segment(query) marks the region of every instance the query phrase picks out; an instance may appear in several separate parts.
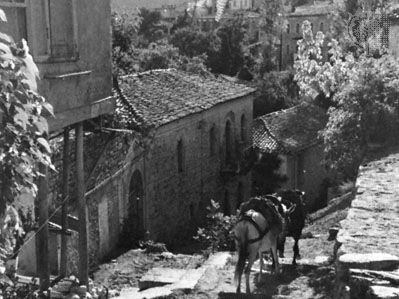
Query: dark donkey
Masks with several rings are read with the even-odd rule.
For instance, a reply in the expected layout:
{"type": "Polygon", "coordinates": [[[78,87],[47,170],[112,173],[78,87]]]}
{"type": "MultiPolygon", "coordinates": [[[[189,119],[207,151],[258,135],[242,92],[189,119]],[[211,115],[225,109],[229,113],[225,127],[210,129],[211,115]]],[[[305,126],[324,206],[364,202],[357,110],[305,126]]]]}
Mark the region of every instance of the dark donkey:
{"type": "Polygon", "coordinates": [[[300,258],[299,249],[298,243],[305,225],[305,219],[306,215],[305,208],[303,201],[304,192],[299,190],[284,190],[277,193],[281,198],[282,203],[288,207],[295,205],[296,207],[294,211],[289,215],[289,220],[287,223],[286,234],[280,234],[278,241],[278,247],[279,255],[282,259],[284,256],[284,251],[285,241],[287,236],[293,237],[295,242],[293,248],[294,254],[292,264],[296,266],[296,259],[300,258]]]}

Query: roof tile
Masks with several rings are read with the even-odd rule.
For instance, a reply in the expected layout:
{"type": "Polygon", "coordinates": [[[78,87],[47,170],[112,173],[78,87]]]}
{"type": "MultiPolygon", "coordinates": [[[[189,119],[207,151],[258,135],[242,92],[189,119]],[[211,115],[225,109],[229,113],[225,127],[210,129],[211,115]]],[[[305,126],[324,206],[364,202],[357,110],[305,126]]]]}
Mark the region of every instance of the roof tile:
{"type": "Polygon", "coordinates": [[[277,152],[292,153],[300,151],[315,144],[319,143],[318,132],[325,127],[327,120],[327,114],[322,108],[308,103],[304,103],[294,107],[264,115],[258,118],[254,122],[253,145],[264,152],[277,152]]]}
{"type": "Polygon", "coordinates": [[[134,122],[137,126],[143,123],[148,126],[157,127],[198,112],[209,109],[218,104],[242,97],[256,92],[257,89],[221,78],[191,74],[173,69],[167,69],[165,70],[154,70],[138,74],[120,77],[118,80],[119,89],[122,94],[118,97],[117,110],[118,115],[126,120],[126,122],[134,122]]]}

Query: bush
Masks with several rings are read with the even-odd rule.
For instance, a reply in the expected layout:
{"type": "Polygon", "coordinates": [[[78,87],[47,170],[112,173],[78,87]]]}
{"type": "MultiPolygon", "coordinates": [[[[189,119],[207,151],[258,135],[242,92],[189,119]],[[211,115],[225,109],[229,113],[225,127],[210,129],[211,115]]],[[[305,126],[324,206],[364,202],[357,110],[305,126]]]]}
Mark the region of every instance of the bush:
{"type": "Polygon", "coordinates": [[[207,207],[208,213],[207,212],[205,227],[198,229],[197,234],[194,239],[200,242],[203,246],[205,252],[209,253],[217,251],[229,251],[234,250],[234,237],[232,233],[232,230],[235,225],[237,221],[237,215],[225,216],[220,210],[220,203],[211,200],[211,205],[207,207]]]}

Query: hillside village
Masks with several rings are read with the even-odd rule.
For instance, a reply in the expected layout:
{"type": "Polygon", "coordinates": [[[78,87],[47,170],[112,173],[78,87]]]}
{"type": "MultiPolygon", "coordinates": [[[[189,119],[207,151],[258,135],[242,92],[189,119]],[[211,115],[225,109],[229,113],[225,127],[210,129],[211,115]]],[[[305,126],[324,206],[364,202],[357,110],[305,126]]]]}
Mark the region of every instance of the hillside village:
{"type": "MultiPolygon", "coordinates": [[[[0,121],[0,203],[1,208],[0,267],[0,298],[314,298],[399,298],[399,266],[397,228],[398,205],[396,200],[399,75],[399,2],[371,0],[314,1],[298,0],[145,0],[48,0],[44,1],[10,0],[0,2],[0,121]],[[278,258],[270,245],[243,275],[249,277],[252,294],[239,294],[233,277],[242,256],[249,257],[249,249],[242,255],[236,227],[245,220],[242,208],[251,200],[270,199],[282,222],[276,242],[284,238],[286,253],[277,244],[278,258]],[[290,231],[299,212],[304,221],[296,240],[290,231]],[[284,196],[291,191],[300,201],[289,202],[284,196]]],[[[270,227],[263,232],[255,222],[261,243],[269,234],[270,227]]]]}

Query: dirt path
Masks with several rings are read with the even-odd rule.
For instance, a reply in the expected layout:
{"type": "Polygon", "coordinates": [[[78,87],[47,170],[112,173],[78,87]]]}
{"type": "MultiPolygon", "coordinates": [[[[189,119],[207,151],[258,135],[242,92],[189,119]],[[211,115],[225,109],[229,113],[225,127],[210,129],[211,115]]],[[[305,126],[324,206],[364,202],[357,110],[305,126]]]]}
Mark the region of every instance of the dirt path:
{"type": "MultiPolygon", "coordinates": [[[[236,256],[226,265],[224,269],[218,270],[210,269],[203,279],[199,283],[196,290],[190,294],[179,293],[169,297],[175,299],[209,299],[218,298],[222,299],[229,298],[261,298],[266,299],[270,298],[275,299],[289,298],[296,299],[327,299],[332,298],[332,293],[335,276],[333,261],[334,241],[328,241],[328,232],[329,228],[337,224],[346,217],[347,209],[336,211],[331,213],[306,226],[304,230],[304,234],[313,238],[301,239],[299,244],[300,248],[301,257],[296,268],[291,265],[293,240],[288,239],[286,245],[285,258],[280,260],[282,265],[282,274],[277,277],[270,274],[270,263],[268,263],[258,284],[259,268],[259,264],[256,262],[251,272],[250,278],[252,295],[250,296],[243,295],[239,296],[235,294],[235,288],[233,280],[234,269],[236,261],[236,256]]],[[[243,276],[242,285],[242,290],[245,291],[245,283],[243,276]]]]}

